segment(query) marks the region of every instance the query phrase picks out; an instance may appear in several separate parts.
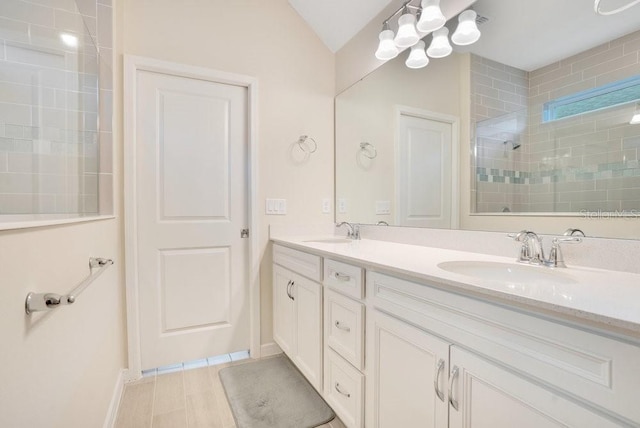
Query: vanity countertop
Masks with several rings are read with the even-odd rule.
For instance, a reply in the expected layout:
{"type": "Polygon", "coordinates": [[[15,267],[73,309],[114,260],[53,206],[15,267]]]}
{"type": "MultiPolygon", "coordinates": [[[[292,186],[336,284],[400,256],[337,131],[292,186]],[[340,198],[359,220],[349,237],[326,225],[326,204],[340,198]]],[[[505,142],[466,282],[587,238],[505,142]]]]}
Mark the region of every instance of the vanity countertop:
{"type": "MultiPolygon", "coordinates": [[[[396,274],[405,278],[421,281],[450,291],[472,295],[502,304],[506,304],[589,325],[593,327],[640,338],[640,275],[631,273],[574,266],[554,270],[553,274],[567,280],[551,284],[537,284],[490,280],[454,273],[442,269],[437,265],[444,262],[458,261],[506,263],[521,267],[513,258],[437,248],[365,239],[344,243],[316,242],[328,236],[280,236],[270,238],[273,242],[289,247],[340,261],[350,262],[383,273],[396,274]]],[[[539,266],[532,269],[550,270],[550,268],[539,266]]]]}

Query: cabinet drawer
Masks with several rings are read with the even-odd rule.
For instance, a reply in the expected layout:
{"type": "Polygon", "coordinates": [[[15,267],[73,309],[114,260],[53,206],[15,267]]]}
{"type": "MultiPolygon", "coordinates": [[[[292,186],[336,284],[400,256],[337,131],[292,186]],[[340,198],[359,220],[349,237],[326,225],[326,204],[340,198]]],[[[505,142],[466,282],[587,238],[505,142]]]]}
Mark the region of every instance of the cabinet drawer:
{"type": "Polygon", "coordinates": [[[354,266],[333,260],[325,259],[324,280],[324,284],[330,288],[357,299],[362,299],[364,296],[364,292],[362,268],[354,266]]]}
{"type": "Polygon", "coordinates": [[[330,290],[326,293],[325,304],[325,314],[327,345],[343,357],[354,366],[363,371],[364,365],[363,351],[364,345],[364,305],[330,290]]]}
{"type": "Polygon", "coordinates": [[[294,272],[316,281],[322,281],[322,261],[321,257],[275,244],[273,246],[273,261],[281,266],[285,267],[294,272]]]}
{"type": "Polygon", "coordinates": [[[328,349],[326,357],[325,380],[325,398],[328,404],[332,407],[339,417],[348,428],[359,428],[363,426],[363,404],[364,376],[332,350],[328,349]]]}

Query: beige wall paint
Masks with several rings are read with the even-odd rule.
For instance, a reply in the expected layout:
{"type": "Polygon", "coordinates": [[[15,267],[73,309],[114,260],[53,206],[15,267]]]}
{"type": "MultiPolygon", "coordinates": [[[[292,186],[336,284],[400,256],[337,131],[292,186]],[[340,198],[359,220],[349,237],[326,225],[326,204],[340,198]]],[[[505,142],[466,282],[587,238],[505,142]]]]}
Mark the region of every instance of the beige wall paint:
{"type": "Polygon", "coordinates": [[[121,226],[119,220],[104,220],[72,225],[0,232],[0,300],[3,304],[0,332],[2,347],[0,354],[0,427],[97,427],[103,424],[119,372],[126,364],[121,226]],[[86,289],[74,304],[51,312],[26,315],[24,311],[24,298],[29,291],[65,294],[89,274],[88,256],[101,256],[113,258],[116,263],[86,289]]]}
{"type": "Polygon", "coordinates": [[[123,22],[124,44],[117,54],[120,62],[122,54],[138,55],[255,77],[258,81],[258,191],[260,226],[261,276],[262,343],[272,342],[271,277],[271,257],[268,245],[268,224],[332,222],[333,214],[321,214],[321,198],[333,198],[333,126],[334,56],[290,6],[286,0],[272,0],[268,2],[253,0],[236,1],[198,0],[185,3],[172,0],[117,0],[124,10],[123,22]],[[304,162],[299,162],[299,152],[291,145],[303,134],[311,136],[318,142],[318,150],[304,162]],[[264,198],[287,198],[287,216],[264,216],[264,198]]]}
{"type": "MultiPolygon", "coordinates": [[[[3,304],[0,326],[2,345],[0,353],[0,427],[99,427],[104,423],[120,371],[126,366],[126,337],[124,289],[124,263],[122,243],[122,221],[118,218],[59,226],[0,231],[0,300],[3,304]],[[29,291],[66,294],[89,274],[88,261],[90,256],[114,258],[115,264],[85,290],[75,304],[50,312],[25,315],[24,300],[29,291]]],[[[114,210],[117,215],[121,208],[121,163],[115,162],[114,167],[114,210]]],[[[95,13],[95,2],[89,0],[78,3],[87,14],[95,13]]],[[[110,67],[111,48],[106,47],[102,52],[103,66],[110,67]]],[[[102,42],[110,37],[110,29],[100,26],[102,42]]],[[[117,157],[121,147],[116,147],[113,154],[117,157]]]]}

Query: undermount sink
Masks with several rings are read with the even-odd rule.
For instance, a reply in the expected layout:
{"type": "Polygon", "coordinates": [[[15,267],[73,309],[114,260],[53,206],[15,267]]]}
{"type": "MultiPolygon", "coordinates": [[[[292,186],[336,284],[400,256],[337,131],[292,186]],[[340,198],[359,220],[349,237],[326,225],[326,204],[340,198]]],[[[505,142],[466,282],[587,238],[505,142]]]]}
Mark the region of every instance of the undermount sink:
{"type": "Polygon", "coordinates": [[[531,285],[549,285],[572,284],[578,282],[572,278],[565,272],[556,269],[552,269],[541,266],[531,266],[507,263],[484,261],[450,261],[437,264],[439,268],[449,272],[485,280],[497,281],[510,284],[531,285]]]}
{"type": "Polygon", "coordinates": [[[352,242],[352,239],[347,238],[335,237],[333,238],[324,238],[308,240],[307,240],[303,242],[312,243],[331,243],[335,244],[340,243],[348,243],[352,242]]]}

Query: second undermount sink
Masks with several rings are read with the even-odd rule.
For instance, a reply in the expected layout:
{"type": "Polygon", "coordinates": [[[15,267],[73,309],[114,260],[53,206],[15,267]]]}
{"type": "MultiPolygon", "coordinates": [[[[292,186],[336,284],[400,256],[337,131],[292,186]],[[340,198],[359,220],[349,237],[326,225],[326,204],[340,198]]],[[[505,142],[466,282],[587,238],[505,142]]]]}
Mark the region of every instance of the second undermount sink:
{"type": "Polygon", "coordinates": [[[449,272],[463,275],[483,280],[497,281],[511,284],[534,285],[547,285],[570,284],[578,282],[566,272],[560,270],[547,268],[542,266],[531,266],[512,263],[508,263],[485,261],[449,261],[437,264],[439,268],[449,272]]]}
{"type": "Polygon", "coordinates": [[[352,239],[346,238],[336,237],[333,237],[329,238],[325,238],[313,239],[304,241],[304,242],[311,243],[330,243],[334,244],[341,243],[348,243],[352,242],[352,239]]]}

